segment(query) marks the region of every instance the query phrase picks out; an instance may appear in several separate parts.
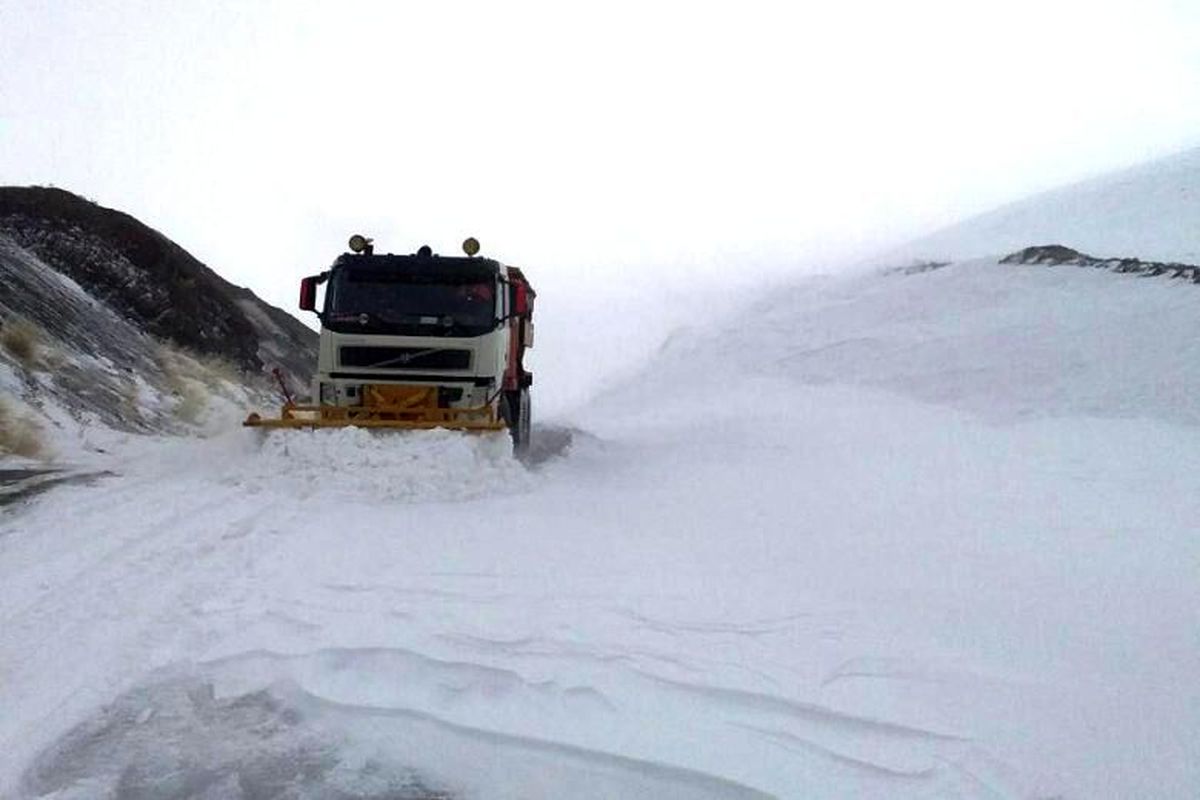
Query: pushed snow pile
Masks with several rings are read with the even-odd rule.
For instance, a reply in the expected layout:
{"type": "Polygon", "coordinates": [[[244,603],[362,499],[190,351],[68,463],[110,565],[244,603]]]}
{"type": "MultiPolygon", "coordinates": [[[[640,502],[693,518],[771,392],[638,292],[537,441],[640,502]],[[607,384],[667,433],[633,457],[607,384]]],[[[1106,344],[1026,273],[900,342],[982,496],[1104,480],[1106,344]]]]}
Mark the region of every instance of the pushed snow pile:
{"type": "Polygon", "coordinates": [[[465,500],[486,495],[523,490],[530,486],[526,471],[513,456],[511,440],[505,432],[480,435],[444,430],[390,432],[349,427],[308,431],[274,431],[256,435],[262,440],[259,450],[245,453],[243,461],[232,468],[229,481],[270,485],[306,497],[319,493],[341,495],[358,500],[403,501],[407,502],[465,500]]]}

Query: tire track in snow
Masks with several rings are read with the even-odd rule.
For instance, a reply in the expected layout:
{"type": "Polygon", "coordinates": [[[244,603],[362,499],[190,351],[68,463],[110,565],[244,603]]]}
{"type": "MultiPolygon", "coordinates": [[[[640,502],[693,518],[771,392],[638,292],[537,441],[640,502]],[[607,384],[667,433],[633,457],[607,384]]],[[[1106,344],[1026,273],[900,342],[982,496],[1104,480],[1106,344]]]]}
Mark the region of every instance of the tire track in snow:
{"type": "Polygon", "coordinates": [[[217,621],[194,613],[201,604],[227,590],[243,571],[230,565],[242,561],[253,543],[220,541],[227,528],[252,528],[266,511],[258,507],[247,513],[230,491],[216,493],[193,482],[140,478],[113,479],[101,487],[59,493],[56,503],[41,503],[12,523],[21,526],[22,536],[15,544],[25,555],[6,553],[4,617],[5,648],[0,657],[0,705],[6,709],[1,729],[6,757],[15,759],[71,722],[88,707],[108,701],[113,691],[133,680],[148,667],[194,653],[236,621],[217,621]],[[168,500],[148,508],[145,499],[155,495],[168,500]],[[70,522],[82,519],[91,523],[75,531],[70,522]],[[63,534],[56,542],[43,541],[53,531],[63,534]],[[47,547],[54,548],[48,559],[42,555],[47,547]],[[96,527],[94,519],[113,521],[96,527]]]}

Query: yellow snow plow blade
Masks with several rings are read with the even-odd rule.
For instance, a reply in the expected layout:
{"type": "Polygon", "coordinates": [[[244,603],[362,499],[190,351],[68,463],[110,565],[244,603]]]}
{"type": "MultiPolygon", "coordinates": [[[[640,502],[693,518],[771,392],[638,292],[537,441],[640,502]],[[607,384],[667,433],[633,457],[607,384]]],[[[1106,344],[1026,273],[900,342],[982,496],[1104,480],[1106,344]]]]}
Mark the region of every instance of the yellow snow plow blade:
{"type": "Polygon", "coordinates": [[[476,431],[496,431],[505,429],[506,425],[489,405],[471,408],[447,408],[437,406],[437,387],[386,385],[363,386],[363,403],[357,406],[311,405],[286,404],[282,407],[280,417],[268,419],[252,412],[243,424],[249,427],[282,428],[359,427],[405,429],[449,428],[476,431]]]}

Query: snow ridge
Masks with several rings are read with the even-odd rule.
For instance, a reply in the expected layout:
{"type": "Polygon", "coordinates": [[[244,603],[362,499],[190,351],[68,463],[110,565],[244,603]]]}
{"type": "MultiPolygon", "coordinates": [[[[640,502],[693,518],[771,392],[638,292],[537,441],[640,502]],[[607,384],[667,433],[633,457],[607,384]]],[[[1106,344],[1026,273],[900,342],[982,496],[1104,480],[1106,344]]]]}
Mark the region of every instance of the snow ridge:
{"type": "Polygon", "coordinates": [[[1113,253],[1166,262],[1200,263],[1200,233],[1195,222],[1200,218],[1200,147],[1165,158],[1023,199],[911,242],[881,256],[881,263],[896,263],[916,259],[963,260],[1010,253],[1037,242],[1061,242],[1083,251],[1113,253]]]}

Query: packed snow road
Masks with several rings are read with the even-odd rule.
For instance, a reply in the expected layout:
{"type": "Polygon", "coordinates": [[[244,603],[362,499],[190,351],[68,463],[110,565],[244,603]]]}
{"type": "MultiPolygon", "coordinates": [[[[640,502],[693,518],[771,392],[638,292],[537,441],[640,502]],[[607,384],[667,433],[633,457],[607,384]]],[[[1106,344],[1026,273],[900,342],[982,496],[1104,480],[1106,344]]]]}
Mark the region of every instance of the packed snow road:
{"type": "Polygon", "coordinates": [[[425,432],[387,437],[352,431],[259,435],[238,430],[209,440],[132,440],[102,463],[114,475],[91,485],[64,485],[4,512],[0,531],[0,797],[816,798],[1191,797],[1200,783],[1196,520],[1200,512],[1187,465],[1200,446],[1195,344],[1157,345],[1194,320],[1192,289],[1070,270],[1034,272],[967,264],[927,274],[819,283],[787,291],[718,333],[683,337],[633,383],[594,399],[581,413],[570,449],[531,468],[511,460],[504,440],[425,432]]]}

